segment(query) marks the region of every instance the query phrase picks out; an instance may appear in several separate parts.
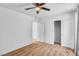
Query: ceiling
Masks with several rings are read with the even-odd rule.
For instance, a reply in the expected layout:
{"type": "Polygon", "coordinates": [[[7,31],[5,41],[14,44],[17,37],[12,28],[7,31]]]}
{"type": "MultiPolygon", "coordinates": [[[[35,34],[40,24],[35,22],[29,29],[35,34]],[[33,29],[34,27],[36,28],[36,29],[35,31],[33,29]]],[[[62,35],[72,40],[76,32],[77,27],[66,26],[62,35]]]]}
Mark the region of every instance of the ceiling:
{"type": "Polygon", "coordinates": [[[30,15],[31,16],[35,17],[36,16],[40,18],[45,18],[56,15],[61,13],[68,12],[72,10],[75,10],[77,6],[77,3],[48,3],[43,6],[46,7],[52,10],[48,11],[40,10],[39,14],[37,15],[34,9],[31,9],[26,11],[25,8],[32,7],[33,6],[32,3],[0,3],[0,6],[3,7],[14,10],[15,11],[19,12],[30,15]]]}

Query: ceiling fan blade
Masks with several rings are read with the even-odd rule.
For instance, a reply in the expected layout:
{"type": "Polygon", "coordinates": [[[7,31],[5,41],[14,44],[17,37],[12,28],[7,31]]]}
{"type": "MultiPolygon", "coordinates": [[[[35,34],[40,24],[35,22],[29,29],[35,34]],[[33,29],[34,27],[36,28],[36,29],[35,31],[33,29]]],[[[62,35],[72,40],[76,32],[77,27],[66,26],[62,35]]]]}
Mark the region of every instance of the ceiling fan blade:
{"type": "Polygon", "coordinates": [[[34,6],[39,6],[39,3],[33,3],[34,6]]]}
{"type": "Polygon", "coordinates": [[[35,8],[36,7],[32,7],[28,8],[25,8],[25,10],[27,10],[35,8]]]}
{"type": "Polygon", "coordinates": [[[40,6],[42,6],[46,4],[47,3],[40,3],[40,6]]]}
{"type": "Polygon", "coordinates": [[[50,9],[44,7],[40,8],[47,11],[50,11],[50,9]]]}

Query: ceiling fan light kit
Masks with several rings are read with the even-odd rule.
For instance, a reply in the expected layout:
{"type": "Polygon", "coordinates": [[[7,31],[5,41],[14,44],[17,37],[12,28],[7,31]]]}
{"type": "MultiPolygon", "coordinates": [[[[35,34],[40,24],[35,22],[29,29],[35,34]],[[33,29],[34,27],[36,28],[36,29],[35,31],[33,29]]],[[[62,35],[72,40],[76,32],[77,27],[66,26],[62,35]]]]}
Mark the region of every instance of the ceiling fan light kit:
{"type": "Polygon", "coordinates": [[[36,12],[37,11],[40,11],[41,8],[39,7],[35,7],[36,12]]]}
{"type": "Polygon", "coordinates": [[[39,11],[43,9],[43,10],[50,11],[50,9],[43,7],[41,7],[47,3],[33,3],[33,4],[35,7],[26,8],[25,10],[35,9],[37,14],[39,13],[39,11]]]}

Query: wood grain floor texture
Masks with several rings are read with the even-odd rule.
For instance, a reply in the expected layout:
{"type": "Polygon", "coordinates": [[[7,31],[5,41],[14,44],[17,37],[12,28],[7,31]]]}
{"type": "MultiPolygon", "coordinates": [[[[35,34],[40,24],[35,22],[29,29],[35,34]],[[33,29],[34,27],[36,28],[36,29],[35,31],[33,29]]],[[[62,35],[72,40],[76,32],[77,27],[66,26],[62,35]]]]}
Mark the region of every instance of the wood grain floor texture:
{"type": "Polygon", "coordinates": [[[71,49],[64,47],[63,47],[58,44],[49,44],[41,42],[36,42],[38,43],[34,43],[29,45],[16,50],[6,54],[3,56],[74,56],[74,51],[71,49]]]}

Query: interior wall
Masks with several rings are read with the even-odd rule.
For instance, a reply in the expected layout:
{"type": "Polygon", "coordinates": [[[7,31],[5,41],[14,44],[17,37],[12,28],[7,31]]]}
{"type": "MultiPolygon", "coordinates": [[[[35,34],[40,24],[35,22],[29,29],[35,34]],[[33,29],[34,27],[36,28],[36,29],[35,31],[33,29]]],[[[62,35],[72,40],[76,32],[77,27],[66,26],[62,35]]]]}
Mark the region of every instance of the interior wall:
{"type": "Polygon", "coordinates": [[[33,22],[32,25],[32,37],[33,39],[37,39],[38,35],[37,34],[37,22],[33,22]]]}
{"type": "Polygon", "coordinates": [[[34,21],[33,24],[32,28],[33,32],[32,30],[33,36],[33,42],[38,41],[39,41],[43,42],[44,40],[44,25],[42,23],[34,21]]]}
{"type": "Polygon", "coordinates": [[[54,44],[54,21],[51,22],[50,19],[46,20],[46,18],[44,22],[43,20],[45,30],[43,31],[45,32],[44,35],[44,42],[52,44],[54,44]]]}
{"type": "Polygon", "coordinates": [[[76,47],[74,47],[75,41],[75,13],[68,13],[70,14],[66,14],[62,19],[62,24],[61,28],[62,26],[61,30],[61,34],[62,38],[61,36],[62,41],[61,39],[62,45],[63,46],[69,47],[73,49],[76,47]]]}
{"type": "Polygon", "coordinates": [[[11,51],[24,46],[25,45],[27,45],[31,43],[32,39],[32,23],[34,18],[24,14],[11,10],[10,10],[6,8],[0,7],[0,55],[4,54],[11,51]]]}
{"type": "Polygon", "coordinates": [[[45,27],[45,35],[44,33],[45,37],[45,41],[46,43],[50,43],[53,44],[54,42],[55,37],[54,32],[54,21],[61,20],[61,45],[66,47],[70,47],[70,48],[74,49],[74,45],[75,35],[75,11],[71,11],[69,12],[65,12],[67,13],[60,14],[56,16],[45,19],[40,20],[40,22],[44,23],[45,27]]]}
{"type": "Polygon", "coordinates": [[[78,4],[76,15],[76,37],[77,41],[76,39],[76,44],[74,45],[76,45],[75,49],[76,47],[76,55],[79,56],[79,6],[78,4]]]}

